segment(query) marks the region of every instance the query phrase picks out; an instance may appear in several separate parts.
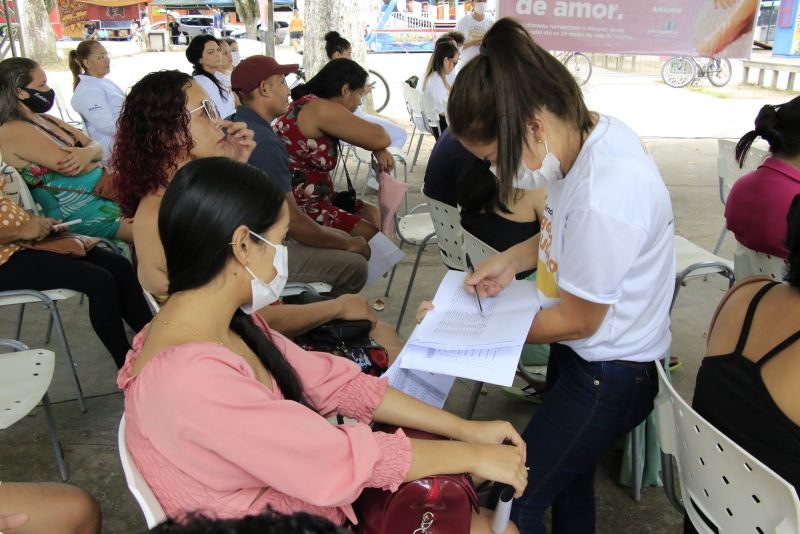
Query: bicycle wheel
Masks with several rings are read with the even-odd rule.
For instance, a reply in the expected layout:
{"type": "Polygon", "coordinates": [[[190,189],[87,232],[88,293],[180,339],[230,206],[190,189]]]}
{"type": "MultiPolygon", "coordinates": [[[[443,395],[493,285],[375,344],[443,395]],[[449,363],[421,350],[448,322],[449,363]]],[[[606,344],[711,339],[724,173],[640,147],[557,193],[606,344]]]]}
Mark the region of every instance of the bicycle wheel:
{"type": "Polygon", "coordinates": [[[390,91],[389,86],[386,80],[382,75],[375,71],[370,69],[368,72],[369,74],[369,82],[375,82],[376,84],[371,93],[376,114],[377,113],[381,112],[388,104],[390,96],[390,91]]]}
{"type": "Polygon", "coordinates": [[[576,52],[567,56],[563,63],[575,79],[580,86],[584,85],[590,79],[592,72],[592,65],[590,59],[584,53],[576,52]]]}
{"type": "Polygon", "coordinates": [[[706,74],[711,84],[717,87],[723,87],[730,81],[732,74],[732,67],[730,61],[726,58],[715,58],[708,61],[706,69],[706,74]]]}
{"type": "Polygon", "coordinates": [[[300,67],[297,71],[286,76],[286,80],[288,87],[292,90],[298,85],[305,82],[304,71],[303,67],[300,67]]]}
{"type": "Polygon", "coordinates": [[[685,57],[673,57],[664,64],[662,68],[661,75],[664,82],[671,87],[676,88],[681,88],[690,84],[696,76],[696,66],[691,60],[685,57]]]}

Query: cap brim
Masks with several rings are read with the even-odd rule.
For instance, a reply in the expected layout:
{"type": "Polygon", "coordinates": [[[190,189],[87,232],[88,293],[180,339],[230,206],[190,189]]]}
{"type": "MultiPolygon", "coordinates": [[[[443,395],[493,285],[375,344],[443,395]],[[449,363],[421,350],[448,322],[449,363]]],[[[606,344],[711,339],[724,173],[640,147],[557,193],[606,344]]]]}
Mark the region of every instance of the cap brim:
{"type": "Polygon", "coordinates": [[[297,72],[299,69],[299,64],[295,64],[281,65],[279,63],[277,71],[284,76],[297,72]]]}

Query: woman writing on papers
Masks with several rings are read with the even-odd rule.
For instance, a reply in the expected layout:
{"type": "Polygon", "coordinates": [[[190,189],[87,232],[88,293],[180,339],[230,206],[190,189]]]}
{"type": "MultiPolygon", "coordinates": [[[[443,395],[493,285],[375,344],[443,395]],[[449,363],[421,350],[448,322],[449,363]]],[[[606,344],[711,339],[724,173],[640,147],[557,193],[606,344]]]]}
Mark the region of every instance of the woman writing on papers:
{"type": "Polygon", "coordinates": [[[513,280],[516,273],[538,267],[537,286],[542,308],[535,317],[526,340],[532,343],[551,343],[545,400],[524,432],[531,478],[523,497],[514,502],[512,517],[523,534],[544,533],[543,515],[552,506],[553,531],[563,533],[595,532],[593,475],[598,459],[648,415],[658,388],[655,361],[663,357],[670,344],[668,312],[674,284],[673,218],[669,195],[655,165],[636,134],[619,120],[588,111],[578,86],[565,67],[534,42],[526,30],[511,18],[499,20],[485,35],[479,56],[463,67],[453,87],[449,102],[450,128],[468,150],[496,166],[501,198],[507,197],[513,188],[545,188],[546,196],[540,239],[528,240],[478,265],[477,272],[466,280],[468,290],[494,296],[513,280]]]}
{"type": "MultiPolygon", "coordinates": [[[[290,222],[284,193],[260,169],[224,157],[195,160],[180,168],[166,189],[158,214],[158,228],[166,258],[170,297],[153,321],[139,333],[117,380],[125,395],[126,443],[141,473],[169,517],[180,517],[197,510],[221,518],[235,518],[270,510],[280,513],[309,512],[340,524],[357,521],[351,505],[366,486],[395,491],[401,483],[434,474],[470,472],[479,477],[511,484],[519,497],[527,482],[524,441],[509,423],[466,421],[388,387],[387,381],[366,375],[350,360],[323,353],[305,351],[274,330],[253,311],[278,299],[287,277],[287,252],[283,242],[290,222]],[[372,432],[368,424],[371,420],[438,433],[453,440],[411,440],[402,432],[372,432]],[[356,419],[356,423],[334,426],[324,419],[338,413],[356,419]],[[219,176],[236,176],[236,180],[220,180],[219,176]]],[[[473,515],[471,533],[490,534],[490,512],[473,515]]],[[[511,524],[505,533],[518,533],[511,524]]]]}

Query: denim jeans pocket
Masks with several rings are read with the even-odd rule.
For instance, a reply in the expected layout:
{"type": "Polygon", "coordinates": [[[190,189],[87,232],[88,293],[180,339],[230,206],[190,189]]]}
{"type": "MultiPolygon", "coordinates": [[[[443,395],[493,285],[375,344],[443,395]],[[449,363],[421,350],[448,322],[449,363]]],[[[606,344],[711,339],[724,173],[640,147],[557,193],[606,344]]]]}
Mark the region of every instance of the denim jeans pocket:
{"type": "Polygon", "coordinates": [[[629,430],[639,425],[649,414],[653,410],[655,396],[658,392],[658,380],[655,368],[635,377],[635,383],[628,410],[624,422],[625,427],[629,430]]]}

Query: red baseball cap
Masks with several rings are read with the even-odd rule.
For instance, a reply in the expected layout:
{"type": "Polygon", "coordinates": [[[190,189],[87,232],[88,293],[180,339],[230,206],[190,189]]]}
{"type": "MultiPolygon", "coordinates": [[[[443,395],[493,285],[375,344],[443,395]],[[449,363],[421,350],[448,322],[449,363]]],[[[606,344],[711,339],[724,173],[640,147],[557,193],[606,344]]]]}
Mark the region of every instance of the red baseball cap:
{"type": "Polygon", "coordinates": [[[255,55],[247,58],[241,61],[234,69],[231,76],[231,81],[233,90],[238,91],[247,96],[258,87],[260,83],[273,75],[279,74],[283,76],[296,72],[299,68],[299,64],[280,65],[274,58],[263,55],[255,55]]]}

